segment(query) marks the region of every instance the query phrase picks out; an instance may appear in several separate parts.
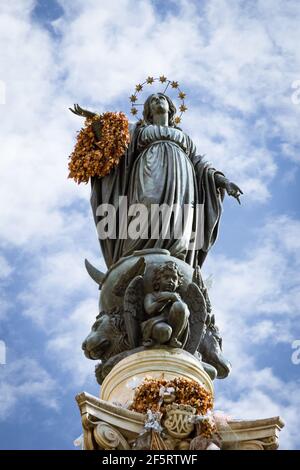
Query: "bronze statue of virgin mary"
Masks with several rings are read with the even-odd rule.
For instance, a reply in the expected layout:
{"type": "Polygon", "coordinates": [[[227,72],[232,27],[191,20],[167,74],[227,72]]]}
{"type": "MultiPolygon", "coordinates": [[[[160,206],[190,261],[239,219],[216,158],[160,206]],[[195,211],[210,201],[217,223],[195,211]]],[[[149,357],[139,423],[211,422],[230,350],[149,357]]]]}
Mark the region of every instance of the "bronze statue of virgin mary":
{"type": "Polygon", "coordinates": [[[118,218],[121,222],[114,237],[100,240],[103,255],[108,268],[122,257],[131,255],[134,251],[152,248],[164,248],[169,250],[172,256],[179,258],[192,266],[201,266],[209,250],[216,240],[225,191],[238,200],[242,191],[219,171],[211,167],[197,151],[192,139],[173,122],[177,110],[170,98],[162,93],[149,95],[144,105],[143,120],[130,126],[130,143],[118,166],[107,176],[100,178],[95,177],[91,179],[91,202],[95,223],[98,224],[100,218],[97,214],[97,208],[103,204],[112,204],[117,211],[118,218]],[[165,225],[170,226],[170,236],[152,238],[149,229],[148,219],[144,230],[141,226],[138,238],[123,237],[124,230],[133,218],[127,217],[127,212],[130,206],[141,204],[150,210],[151,206],[170,208],[163,213],[165,225]],[[181,207],[184,211],[184,227],[180,238],[176,237],[175,228],[182,225],[183,212],[177,209],[181,207]],[[120,206],[120,202],[125,195],[126,208],[120,206]],[[122,210],[125,214],[118,214],[122,210]],[[199,247],[199,240],[203,241],[199,247]]]}

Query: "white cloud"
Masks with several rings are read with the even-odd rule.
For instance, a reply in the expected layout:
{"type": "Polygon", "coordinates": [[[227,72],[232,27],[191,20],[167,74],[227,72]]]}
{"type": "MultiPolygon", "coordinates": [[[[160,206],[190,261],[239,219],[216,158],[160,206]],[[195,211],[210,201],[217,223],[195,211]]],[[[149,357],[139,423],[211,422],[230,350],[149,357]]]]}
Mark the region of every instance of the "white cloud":
{"type": "Polygon", "coordinates": [[[203,9],[201,18],[192,2],[180,2],[178,16],[167,15],[163,21],[158,21],[154,10],[145,2],[139,5],[137,10],[132,8],[129,0],[121,2],[111,2],[111,6],[104,11],[101,3],[92,1],[78,13],[78,5],[66,7],[70,15],[58,25],[63,36],[62,47],[66,69],[72,69],[72,74],[67,75],[67,85],[75,93],[81,93],[81,83],[87,83],[87,99],[100,107],[111,106],[113,97],[125,98],[135,82],[144,78],[146,69],[156,75],[162,71],[181,80],[183,86],[192,85],[188,99],[190,109],[184,124],[197,143],[199,152],[207,154],[209,159],[232,177],[238,179],[247,192],[248,198],[263,202],[271,198],[267,187],[277,171],[277,161],[268,146],[268,141],[272,136],[291,141],[287,158],[297,159],[294,146],[300,140],[296,131],[299,109],[291,105],[289,78],[300,68],[299,54],[292,42],[285,40],[283,28],[278,32],[278,18],[283,16],[287,27],[291,22],[293,35],[296,30],[295,15],[300,15],[295,3],[285,10],[285,3],[280,2],[275,14],[270,4],[257,3],[256,9],[224,1],[209,1],[203,9]],[[284,42],[293,61],[288,59],[278,45],[284,42]],[[94,55],[97,56],[99,67],[94,68],[94,55]],[[189,84],[185,71],[189,69],[189,84]]]}
{"type": "MultiPolygon", "coordinates": [[[[70,378],[69,385],[79,387],[83,386],[90,378],[94,379],[94,368],[96,363],[85,358],[80,346],[88,334],[98,312],[98,302],[99,292],[98,287],[86,272],[84,261],[86,257],[105,272],[104,261],[94,261],[95,257],[88,246],[94,234],[96,241],[96,232],[91,231],[91,235],[79,237],[80,242],[75,241],[71,243],[74,226],[70,226],[65,233],[65,238],[61,238],[60,249],[48,254],[33,264],[29,275],[30,282],[20,294],[18,300],[21,304],[20,312],[39,327],[45,339],[45,349],[48,357],[53,361],[60,372],[68,373],[70,378]]],[[[76,227],[77,233],[85,230],[87,223],[85,218],[79,218],[78,222],[83,228],[76,227]]]]}
{"type": "MultiPolygon", "coordinates": [[[[55,38],[31,20],[30,14],[36,2],[14,0],[0,6],[1,79],[6,85],[6,105],[0,105],[3,117],[0,130],[1,156],[0,216],[1,220],[0,244],[18,249],[30,257],[30,263],[22,267],[22,275],[27,284],[18,297],[24,308],[19,310],[38,326],[46,337],[46,348],[61,371],[70,373],[75,383],[84,383],[94,364],[83,357],[80,346],[97,312],[97,294],[82,265],[84,257],[97,259],[98,249],[92,218],[88,213],[89,186],[77,186],[67,178],[67,157],[74,143],[75,132],[82,123],[66,109],[74,102],[100,110],[125,108],[128,97],[135,85],[149,74],[157,76],[163,73],[173,79],[179,80],[188,95],[187,103],[190,109],[182,125],[196,141],[199,151],[240,185],[254,205],[271,201],[270,184],[281,169],[284,157],[298,165],[299,125],[300,107],[291,103],[291,83],[300,77],[300,57],[298,42],[300,13],[297,1],[259,1],[249,4],[219,0],[210,0],[199,8],[199,2],[177,1],[177,13],[170,12],[162,19],[150,1],[118,0],[59,1],[66,14],[52,24],[58,34],[55,38]],[[282,156],[274,152],[272,142],[275,137],[282,156]]],[[[293,398],[282,408],[279,388],[287,385],[269,371],[258,371],[254,356],[249,358],[249,341],[253,348],[273,342],[289,342],[299,313],[299,221],[283,217],[269,222],[264,229],[254,234],[251,251],[242,259],[211,257],[207,265],[209,272],[218,273],[212,295],[220,325],[224,333],[225,350],[234,362],[232,382],[241,397],[236,404],[222,396],[224,409],[237,410],[242,417],[278,414],[282,409],[288,422],[285,446],[294,446],[299,403],[293,398]],[[264,390],[263,381],[270,381],[274,389],[264,390]]],[[[44,370],[28,359],[7,369],[2,388],[2,411],[5,416],[13,410],[20,397],[19,388],[26,397],[39,396],[56,406],[54,383],[44,370]],[[21,373],[22,369],[28,372],[28,381],[21,373]],[[14,384],[19,373],[22,379],[14,384]]],[[[12,272],[5,259],[0,258],[0,269],[7,283],[12,272]]],[[[1,311],[8,308],[8,298],[2,298],[1,311]]],[[[294,393],[293,383],[286,389],[294,393]]]]}
{"type": "Polygon", "coordinates": [[[6,420],[10,414],[17,410],[18,407],[32,409],[35,403],[39,403],[48,408],[58,411],[59,403],[58,397],[59,389],[58,385],[55,381],[36,361],[27,357],[22,358],[11,363],[1,366],[0,373],[0,420],[6,420]]]}
{"type": "Polygon", "coordinates": [[[249,327],[248,331],[248,335],[251,339],[252,343],[260,344],[275,343],[280,342],[287,343],[291,343],[293,339],[292,331],[292,326],[286,321],[262,320],[249,327]],[[288,330],[286,329],[288,324],[288,330]]]}
{"type": "Polygon", "coordinates": [[[87,2],[61,2],[66,14],[54,23],[60,36],[54,40],[49,33],[30,20],[30,11],[34,5],[33,0],[18,8],[18,1],[3,9],[0,38],[5,45],[1,59],[2,78],[7,84],[7,102],[4,109],[9,110],[1,127],[2,159],[1,163],[2,183],[0,190],[0,212],[3,223],[2,239],[22,246],[35,239],[41,241],[48,236],[54,237],[61,230],[64,220],[64,208],[82,197],[87,201],[89,190],[85,187],[78,188],[67,179],[66,158],[71,151],[75,128],[80,127],[80,120],[69,114],[67,107],[75,101],[101,109],[119,109],[135,85],[149,73],[155,75],[162,73],[179,80],[191,95],[188,99],[190,113],[184,123],[198,144],[199,152],[206,153],[212,162],[238,181],[254,201],[264,202],[271,198],[267,187],[277,171],[277,163],[266,141],[271,137],[280,135],[287,157],[298,160],[293,147],[299,141],[297,125],[300,107],[293,106],[287,95],[287,90],[290,86],[289,78],[299,70],[300,63],[296,43],[286,37],[293,38],[296,34],[296,18],[299,13],[293,1],[287,9],[284,1],[279,3],[275,10],[270,5],[258,2],[256,7],[248,8],[231,2],[211,0],[203,9],[201,18],[192,2],[180,2],[178,14],[170,12],[162,21],[150,2],[134,2],[130,0],[113,0],[110,4],[92,0],[87,2]],[[214,138],[223,139],[218,143],[214,138]],[[249,124],[254,132],[249,132],[249,124]]]}
{"type": "MultiPolygon", "coordinates": [[[[269,349],[282,343],[290,347],[290,353],[280,359],[283,364],[285,360],[287,367],[291,365],[292,343],[299,335],[299,303],[300,297],[299,258],[300,221],[283,216],[268,221],[264,227],[256,231],[253,241],[248,248],[249,252],[246,257],[238,259],[210,255],[207,267],[208,272],[221,273],[216,278],[210,295],[215,309],[216,317],[223,333],[223,342],[225,354],[233,363],[233,370],[225,386],[221,381],[217,385],[217,407],[234,418],[245,419],[256,419],[280,415],[287,424],[280,438],[281,448],[294,448],[298,446],[298,422],[300,414],[300,404],[298,395],[299,383],[291,379],[284,379],[279,376],[279,372],[268,368],[259,368],[260,360],[269,349]]],[[[274,369],[276,369],[276,357],[274,357],[274,369]]]]}
{"type": "Polygon", "coordinates": [[[94,371],[97,361],[88,360],[84,355],[81,346],[82,342],[89,333],[92,325],[94,323],[97,312],[95,298],[91,298],[79,303],[78,307],[66,318],[58,321],[56,332],[48,340],[46,348],[63,371],[67,372],[71,378],[73,384],[80,388],[90,379],[96,382],[94,375],[94,371]]]}
{"type": "MultiPolygon", "coordinates": [[[[300,405],[298,395],[299,384],[295,384],[294,388],[288,387],[288,390],[292,393],[288,405],[283,405],[280,392],[276,395],[272,390],[268,390],[267,393],[251,385],[250,391],[246,388],[240,393],[240,397],[238,401],[229,399],[222,398],[219,404],[223,412],[229,416],[246,420],[259,419],[280,416],[285,421],[285,426],[279,436],[279,448],[282,450],[286,449],[289,450],[299,448],[298,435],[297,428],[298,430],[299,415],[297,411],[300,405]]],[[[288,385],[282,381],[281,384],[281,390],[284,390],[288,385]]],[[[251,374],[248,380],[251,381],[251,374]]]]}
{"type": "Polygon", "coordinates": [[[259,317],[264,314],[290,316],[292,318],[299,315],[299,301],[300,297],[299,284],[300,279],[299,270],[299,253],[300,225],[299,220],[290,218],[286,216],[281,216],[268,221],[265,226],[260,229],[252,229],[253,243],[247,247],[248,254],[243,259],[229,259],[225,256],[217,257],[210,257],[209,266],[210,271],[221,273],[214,285],[214,294],[216,298],[216,307],[228,311],[233,310],[239,312],[239,317],[246,316],[252,319],[259,317]]]}
{"type": "Polygon", "coordinates": [[[7,313],[12,305],[12,303],[8,298],[7,294],[6,293],[6,287],[8,283],[8,280],[13,271],[13,267],[9,264],[7,260],[4,256],[0,255],[0,319],[2,320],[6,317],[7,313]]]}
{"type": "Polygon", "coordinates": [[[5,257],[0,255],[0,280],[3,280],[10,276],[11,272],[12,274],[13,269],[9,264],[5,257]]]}
{"type": "Polygon", "coordinates": [[[29,14],[36,3],[35,0],[22,0],[22,5],[21,5],[19,0],[13,0],[8,3],[1,2],[0,11],[1,14],[5,14],[21,16],[29,14]]]}

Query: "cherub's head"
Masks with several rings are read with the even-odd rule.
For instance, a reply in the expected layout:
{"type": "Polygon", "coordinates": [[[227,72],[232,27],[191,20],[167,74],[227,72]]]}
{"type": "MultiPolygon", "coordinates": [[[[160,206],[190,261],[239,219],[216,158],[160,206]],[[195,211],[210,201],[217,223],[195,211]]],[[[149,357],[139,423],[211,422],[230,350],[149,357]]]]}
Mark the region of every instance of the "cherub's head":
{"type": "Polygon", "coordinates": [[[171,261],[169,261],[155,269],[153,279],[153,287],[154,291],[166,291],[175,292],[182,283],[183,276],[181,272],[180,272],[176,263],[171,261]]]}

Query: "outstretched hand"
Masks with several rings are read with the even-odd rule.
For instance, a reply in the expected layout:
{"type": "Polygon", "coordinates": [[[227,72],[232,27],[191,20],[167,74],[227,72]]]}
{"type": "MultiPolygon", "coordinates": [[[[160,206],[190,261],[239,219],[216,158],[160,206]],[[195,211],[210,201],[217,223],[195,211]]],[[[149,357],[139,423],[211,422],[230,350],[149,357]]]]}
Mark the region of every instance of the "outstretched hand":
{"type": "Polygon", "coordinates": [[[76,115],[83,117],[87,119],[92,119],[97,116],[100,119],[94,120],[93,119],[92,126],[97,141],[100,141],[102,136],[101,132],[102,126],[101,120],[99,115],[95,113],[85,109],[81,108],[78,104],[74,104],[74,109],[70,108],[69,109],[70,111],[76,115]]]}
{"type": "Polygon", "coordinates": [[[228,195],[234,197],[236,200],[237,198],[238,203],[241,204],[239,197],[243,194],[243,191],[234,183],[227,180],[225,183],[225,189],[228,195]]]}
{"type": "Polygon", "coordinates": [[[69,109],[71,112],[79,116],[87,118],[92,118],[97,115],[95,114],[97,113],[92,112],[82,108],[77,104],[74,104],[74,109],[70,108],[69,109]]]}

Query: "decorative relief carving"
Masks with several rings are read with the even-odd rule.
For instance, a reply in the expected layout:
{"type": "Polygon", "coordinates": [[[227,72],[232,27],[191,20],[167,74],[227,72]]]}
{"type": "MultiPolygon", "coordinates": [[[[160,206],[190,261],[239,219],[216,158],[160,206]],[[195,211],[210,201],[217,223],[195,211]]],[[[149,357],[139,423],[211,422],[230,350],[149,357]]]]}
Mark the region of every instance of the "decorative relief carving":
{"type": "MultiPolygon", "coordinates": [[[[82,422],[84,433],[84,450],[127,450],[136,448],[134,444],[138,437],[142,435],[144,428],[144,415],[117,406],[82,392],[76,398],[82,414],[82,422]],[[117,428],[115,425],[118,420],[117,428]]],[[[250,421],[231,421],[227,424],[231,427],[231,433],[226,429],[219,429],[220,436],[222,441],[222,450],[275,450],[278,446],[278,433],[284,424],[279,417],[270,418],[250,421]]],[[[168,405],[167,415],[162,424],[163,428],[162,439],[167,447],[174,450],[188,450],[194,434],[194,424],[190,421],[196,410],[188,405],[180,405],[172,403],[168,405]]]]}
{"type": "Polygon", "coordinates": [[[124,450],[129,450],[130,447],[127,441],[119,431],[112,426],[104,422],[99,422],[94,429],[94,437],[97,443],[101,449],[108,450],[113,450],[117,449],[124,450]]]}
{"type": "Polygon", "coordinates": [[[167,431],[169,435],[173,437],[178,439],[182,439],[188,437],[194,429],[194,425],[191,421],[191,416],[194,415],[196,410],[192,407],[188,405],[182,405],[172,404],[167,407],[167,415],[165,421],[164,419],[163,425],[167,431]]]}

